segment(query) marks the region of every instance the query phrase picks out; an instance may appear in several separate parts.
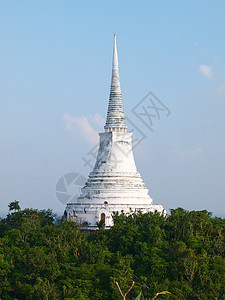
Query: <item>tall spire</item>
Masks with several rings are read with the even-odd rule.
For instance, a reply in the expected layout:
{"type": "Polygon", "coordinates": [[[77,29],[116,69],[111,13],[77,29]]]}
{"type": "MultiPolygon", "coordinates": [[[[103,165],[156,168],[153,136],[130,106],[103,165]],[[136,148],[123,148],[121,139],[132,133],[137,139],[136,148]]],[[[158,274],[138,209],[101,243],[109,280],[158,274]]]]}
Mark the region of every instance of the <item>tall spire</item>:
{"type": "Polygon", "coordinates": [[[127,127],[126,126],[123,108],[122,98],[120,84],[119,74],[118,63],[118,59],[116,41],[116,36],[114,33],[114,43],[113,58],[112,75],[110,91],[109,102],[107,116],[105,127],[105,131],[110,131],[125,132],[127,127]]]}

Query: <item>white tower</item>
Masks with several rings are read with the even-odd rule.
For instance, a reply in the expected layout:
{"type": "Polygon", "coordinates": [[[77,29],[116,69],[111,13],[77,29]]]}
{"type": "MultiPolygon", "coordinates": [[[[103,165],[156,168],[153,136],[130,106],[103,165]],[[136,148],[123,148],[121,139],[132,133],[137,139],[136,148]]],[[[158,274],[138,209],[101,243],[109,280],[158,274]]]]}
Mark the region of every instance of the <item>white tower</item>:
{"type": "Polygon", "coordinates": [[[166,213],[162,205],[154,205],[143,182],[139,173],[136,168],[132,148],[132,133],[128,133],[124,115],[119,76],[117,51],[116,42],[116,35],[114,35],[114,44],[113,59],[112,76],[109,101],[106,123],[104,127],[105,132],[100,134],[100,143],[96,163],[93,170],[90,174],[85,186],[82,188],[82,192],[75,202],[67,204],[65,211],[67,219],[77,220],[86,229],[97,229],[97,222],[103,219],[106,228],[113,225],[112,212],[127,213],[139,211],[146,212],[152,212],[157,211],[161,213],[166,213]]]}

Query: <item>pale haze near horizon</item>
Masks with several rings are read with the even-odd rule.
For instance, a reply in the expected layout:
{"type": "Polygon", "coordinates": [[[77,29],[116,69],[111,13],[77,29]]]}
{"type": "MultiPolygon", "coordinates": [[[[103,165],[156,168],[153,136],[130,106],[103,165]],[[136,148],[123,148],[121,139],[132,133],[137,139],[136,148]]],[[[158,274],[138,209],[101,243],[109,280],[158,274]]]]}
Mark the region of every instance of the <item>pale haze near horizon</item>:
{"type": "Polygon", "coordinates": [[[224,17],[225,5],[224,1],[189,1],[185,2],[147,1],[116,1],[109,3],[102,1],[40,1],[36,2],[24,1],[2,1],[0,15],[1,62],[0,71],[1,134],[0,149],[0,187],[0,214],[7,212],[9,203],[14,200],[19,200],[22,208],[52,209],[60,214],[64,212],[64,206],[55,195],[56,182],[65,174],[75,172],[87,177],[92,168],[84,165],[82,157],[87,158],[89,152],[96,143],[98,132],[102,132],[106,115],[111,77],[113,33],[117,34],[120,77],[125,114],[143,132],[146,137],[134,150],[136,164],[155,204],[163,204],[167,210],[182,207],[189,210],[207,210],[218,216],[225,216],[225,141],[224,137],[225,119],[225,21],[224,17]],[[149,130],[131,111],[150,90],[172,113],[167,117],[162,114],[160,119],[154,118],[153,131],[149,130]]]}

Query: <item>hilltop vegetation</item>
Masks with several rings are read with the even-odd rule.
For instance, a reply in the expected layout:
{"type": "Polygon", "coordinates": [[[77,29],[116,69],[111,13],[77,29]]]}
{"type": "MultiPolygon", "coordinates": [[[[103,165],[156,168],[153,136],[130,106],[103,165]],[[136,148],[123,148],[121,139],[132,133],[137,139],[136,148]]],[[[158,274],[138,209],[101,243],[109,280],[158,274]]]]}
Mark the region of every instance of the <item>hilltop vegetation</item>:
{"type": "MultiPolygon", "coordinates": [[[[114,216],[115,225],[109,230],[104,230],[103,223],[98,231],[88,235],[81,232],[79,227],[74,223],[65,221],[55,222],[54,216],[50,210],[39,211],[32,209],[20,210],[19,206],[10,205],[11,212],[5,218],[0,220],[0,299],[105,299],[122,299],[115,282],[117,281],[122,291],[127,291],[134,280],[135,285],[125,299],[134,299],[142,291],[145,298],[151,299],[157,292],[168,291],[183,299],[225,299],[225,220],[218,218],[212,218],[211,214],[206,211],[187,211],[182,208],[171,210],[171,215],[166,218],[156,213],[139,214],[114,216]]],[[[172,299],[167,295],[162,295],[157,299],[172,299]]]]}

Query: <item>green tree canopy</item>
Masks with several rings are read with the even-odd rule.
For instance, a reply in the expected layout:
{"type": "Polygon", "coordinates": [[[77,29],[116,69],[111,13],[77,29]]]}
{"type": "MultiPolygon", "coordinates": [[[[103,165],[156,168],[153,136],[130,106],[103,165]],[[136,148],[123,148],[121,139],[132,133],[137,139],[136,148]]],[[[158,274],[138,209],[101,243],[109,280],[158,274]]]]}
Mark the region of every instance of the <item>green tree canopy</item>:
{"type": "Polygon", "coordinates": [[[156,294],[158,299],[171,299],[171,294],[181,299],[225,299],[225,219],[215,218],[207,211],[188,211],[181,208],[171,210],[171,214],[165,217],[157,213],[143,213],[114,215],[114,226],[106,231],[102,225],[98,230],[89,234],[85,233],[73,222],[62,221],[56,222],[56,217],[51,210],[21,209],[13,203],[9,205],[10,211],[6,218],[0,219],[0,299],[97,299],[113,300],[122,299],[122,293],[126,299],[134,299],[142,294],[145,299],[152,299],[156,294]]]}

